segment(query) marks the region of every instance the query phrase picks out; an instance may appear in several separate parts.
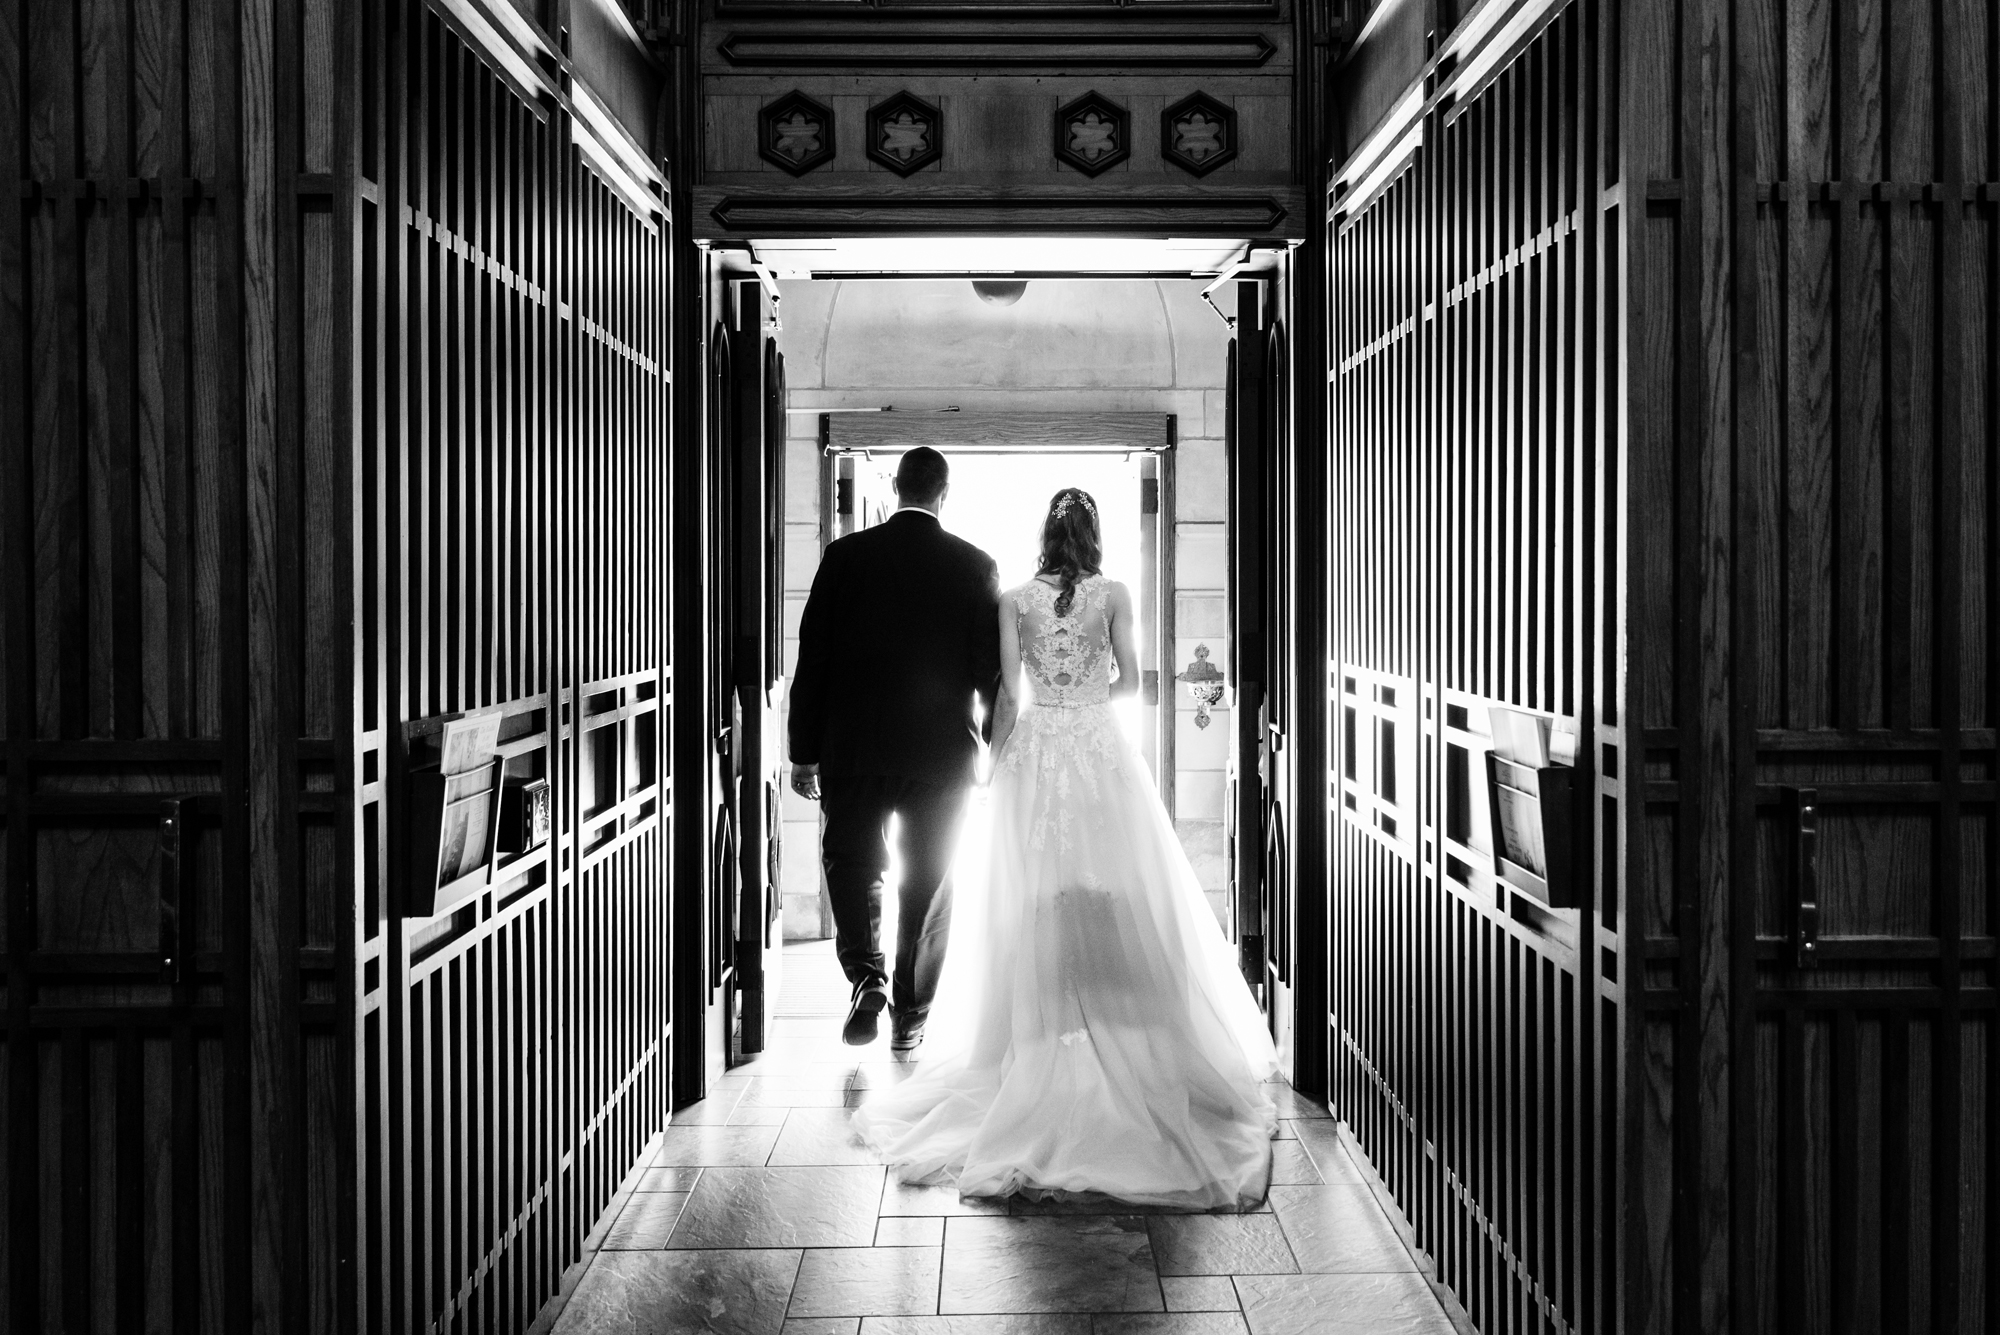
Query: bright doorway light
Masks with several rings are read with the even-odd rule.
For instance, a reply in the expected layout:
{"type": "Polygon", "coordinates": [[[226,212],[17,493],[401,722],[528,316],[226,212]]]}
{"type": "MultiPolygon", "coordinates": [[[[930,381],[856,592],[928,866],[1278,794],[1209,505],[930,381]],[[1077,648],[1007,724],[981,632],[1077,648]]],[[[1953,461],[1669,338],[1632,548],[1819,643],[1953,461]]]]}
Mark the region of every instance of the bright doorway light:
{"type": "Polygon", "coordinates": [[[1096,500],[1104,544],[1104,574],[1133,586],[1140,582],[1140,477],[1137,457],[1117,455],[1049,453],[951,454],[951,490],[944,513],[945,527],[986,550],[999,564],[1004,589],[1032,579],[1037,567],[1041,527],[1055,492],[1067,487],[1080,487],[1096,500]]]}
{"type": "MultiPolygon", "coordinates": [[[[1089,493],[1097,504],[1103,543],[1102,572],[1131,589],[1136,616],[1146,573],[1142,568],[1140,463],[1139,456],[1073,453],[952,453],[951,491],[943,515],[945,527],[986,551],[998,562],[1003,591],[1032,580],[1038,568],[1041,527],[1056,491],[1075,486],[1089,493]]],[[[1141,723],[1138,699],[1129,696],[1114,707],[1128,736],[1138,739],[1141,723]]],[[[1144,645],[1148,627],[1134,625],[1134,644],[1144,645]]]]}

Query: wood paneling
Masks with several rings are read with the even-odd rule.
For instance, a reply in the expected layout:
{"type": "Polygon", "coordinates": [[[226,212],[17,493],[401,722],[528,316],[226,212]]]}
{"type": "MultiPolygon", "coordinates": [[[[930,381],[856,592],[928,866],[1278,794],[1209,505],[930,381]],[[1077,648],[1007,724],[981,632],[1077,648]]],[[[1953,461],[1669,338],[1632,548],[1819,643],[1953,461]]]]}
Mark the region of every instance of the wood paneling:
{"type": "MultiPolygon", "coordinates": [[[[1512,18],[1435,42],[1413,116],[1388,123],[1335,173],[1327,252],[1331,651],[1312,682],[1330,711],[1327,929],[1330,1098],[1414,1228],[1414,1241],[1481,1331],[1614,1330],[1616,1212],[1605,1204],[1619,1128],[1616,1103],[1602,1104],[1598,1073],[1617,1073],[1619,984],[1618,885],[1592,873],[1580,910],[1551,910],[1499,878],[1485,794],[1492,708],[1516,708],[1577,729],[1585,770],[1612,717],[1598,672],[1597,559],[1615,537],[1597,428],[1600,207],[1610,159],[1600,139],[1608,99],[1601,0],[1510,7],[1512,18]]],[[[1622,789],[1608,776],[1579,805],[1615,807],[1622,789]]]]}
{"type": "Polygon", "coordinates": [[[1089,8],[829,5],[750,8],[724,0],[700,24],[702,153],[695,173],[693,225],[699,235],[717,238],[948,231],[1114,232],[1155,236],[1303,236],[1309,226],[1296,119],[1300,32],[1313,21],[1290,4],[1225,6],[1197,15],[1176,4],[1089,8]],[[1198,176],[1162,156],[1162,112],[1199,91],[1233,111],[1238,152],[1198,176]],[[759,110],[797,91],[832,114],[834,153],[796,178],[759,150],[759,110]],[[905,92],[939,111],[941,152],[934,162],[904,174],[869,154],[868,109],[905,92]],[[1097,175],[1060,160],[1054,144],[1058,110],[1092,92],[1126,112],[1121,157],[1097,175]]]}
{"type": "Polygon", "coordinates": [[[1996,19],[1990,5],[1889,0],[1797,0],[1626,10],[1623,270],[1630,326],[1624,425],[1630,472],[1629,743],[1645,786],[1625,808],[1634,906],[1628,953],[1643,961],[1628,1080],[1664,1093],[1636,1155],[1633,1209],[1655,1230],[1628,1273],[1635,1327],[1801,1330],[1989,1329],[1997,1319],[1991,1097],[1994,750],[1994,258],[1996,19]],[[1816,811],[1816,868],[1799,833],[1801,804],[1816,811]],[[1677,82],[1663,72],[1675,60],[1705,77],[1677,82]]]}
{"type": "Polygon", "coordinates": [[[1330,697],[1339,710],[1346,664],[1417,688],[1416,840],[1404,852],[1335,813],[1331,934],[1334,1095],[1438,1270],[1481,1329],[1820,1331],[1987,1329],[1994,1323],[1993,1022],[1995,507],[1996,19],[1989,6],[1885,0],[1712,0],[1680,6],[1573,2],[1477,6],[1454,31],[1433,31],[1411,116],[1387,120],[1337,173],[1330,254],[1334,648],[1330,697]],[[1493,703],[1576,721],[1584,909],[1545,910],[1490,878],[1480,759],[1493,703]]]}
{"type": "Polygon", "coordinates": [[[0,8],[0,136],[9,155],[0,228],[0,511],[6,983],[2,1309],[10,1330],[522,1330],[554,1291],[614,1187],[667,1116],[669,947],[667,587],[670,219],[652,155],[561,62],[555,46],[511,9],[392,0],[235,5],[21,1],[0,8]],[[485,893],[439,920],[403,918],[401,785],[446,718],[497,711],[510,768],[555,784],[555,841],[505,864],[485,893]]]}
{"type": "Polygon", "coordinates": [[[350,279],[338,257],[346,223],[327,203],[345,136],[329,92],[340,75],[337,7],[21,1],[0,7],[0,189],[0,538],[4,639],[6,1052],[5,1266],[0,1268],[0,1321],[15,1330],[347,1329],[350,1145],[345,1136],[347,1010],[340,696],[345,682],[342,580],[346,410],[338,312],[350,279]]]}
{"type": "Polygon", "coordinates": [[[551,1296],[643,1145],[667,1122],[671,1060],[669,665],[670,226],[663,178],[623,129],[548,76],[534,37],[463,10],[451,21],[421,0],[370,0],[363,61],[378,72],[360,109],[358,360],[353,599],[359,684],[347,724],[361,780],[356,804],[354,917],[359,1227],[358,1305],[369,1330],[524,1330],[551,1296]],[[550,843],[502,862],[479,897],[438,918],[407,918],[400,907],[405,774],[431,754],[443,723],[478,712],[497,712],[510,775],[548,778],[556,801],[550,843]]]}

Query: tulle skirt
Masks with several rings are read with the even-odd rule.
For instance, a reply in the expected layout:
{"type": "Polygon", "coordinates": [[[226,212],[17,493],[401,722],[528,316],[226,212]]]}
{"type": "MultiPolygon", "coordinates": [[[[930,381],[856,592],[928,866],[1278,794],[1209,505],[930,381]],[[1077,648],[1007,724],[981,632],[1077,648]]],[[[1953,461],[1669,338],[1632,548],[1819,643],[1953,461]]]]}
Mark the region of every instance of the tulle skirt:
{"type": "Polygon", "coordinates": [[[969,837],[958,859],[952,941],[917,1072],[901,1084],[872,1093],[853,1125],[908,1181],[953,1182],[964,1195],[1100,1193],[1136,1203],[1207,1208],[1248,1205],[1262,1199],[1268,1187],[1276,1110],[1261,1085],[1277,1069],[1272,1040],[1154,789],[1148,769],[1107,706],[1026,710],[994,769],[986,840],[969,837]]]}

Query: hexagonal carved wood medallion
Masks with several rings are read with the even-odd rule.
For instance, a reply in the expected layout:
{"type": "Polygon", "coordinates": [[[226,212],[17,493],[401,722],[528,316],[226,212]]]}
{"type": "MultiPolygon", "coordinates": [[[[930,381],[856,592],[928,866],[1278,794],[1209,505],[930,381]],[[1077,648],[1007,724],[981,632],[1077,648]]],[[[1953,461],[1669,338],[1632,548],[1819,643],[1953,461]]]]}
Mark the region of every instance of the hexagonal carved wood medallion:
{"type": "Polygon", "coordinates": [[[763,106],[759,112],[759,154],[766,160],[795,176],[802,175],[833,160],[835,153],[835,126],[833,110],[796,90],[763,106]]]}
{"type": "Polygon", "coordinates": [[[1198,92],[1170,106],[1162,113],[1161,153],[1166,160],[1196,176],[1203,176],[1236,157],[1238,150],[1237,114],[1233,108],[1204,93],[1198,92]]]}
{"type": "Polygon", "coordinates": [[[1054,150],[1058,159],[1088,176],[1097,176],[1130,156],[1130,117],[1124,108],[1092,91],[1063,106],[1056,115],[1054,150]]]}
{"type": "Polygon", "coordinates": [[[901,92],[870,108],[867,114],[867,156],[903,177],[940,161],[942,156],[942,120],[939,108],[907,92],[901,92]]]}

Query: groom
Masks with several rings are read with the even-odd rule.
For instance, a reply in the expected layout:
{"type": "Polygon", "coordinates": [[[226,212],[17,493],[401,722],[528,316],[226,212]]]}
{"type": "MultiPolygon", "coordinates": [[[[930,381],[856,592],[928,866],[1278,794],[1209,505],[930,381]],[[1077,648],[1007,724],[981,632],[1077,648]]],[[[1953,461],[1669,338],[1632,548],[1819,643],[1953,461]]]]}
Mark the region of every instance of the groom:
{"type": "Polygon", "coordinates": [[[885,522],[830,543],[823,556],[803,615],[798,662],[791,688],[789,735],[793,789],[823,807],[822,855],[834,916],[838,957],[853,990],[842,1039],[852,1046],[874,1042],[883,1008],[893,1011],[892,1054],[905,1059],[915,1052],[938,984],[950,923],[949,861],[999,683],[998,566],[985,552],[943,530],[939,516],[950,486],[945,456],[921,446],[901,456],[895,482],[900,508],[885,522]],[[882,891],[888,861],[887,826],[891,815],[900,816],[898,938],[892,996],[879,939],[882,891]]]}

